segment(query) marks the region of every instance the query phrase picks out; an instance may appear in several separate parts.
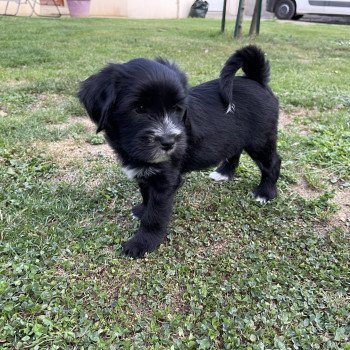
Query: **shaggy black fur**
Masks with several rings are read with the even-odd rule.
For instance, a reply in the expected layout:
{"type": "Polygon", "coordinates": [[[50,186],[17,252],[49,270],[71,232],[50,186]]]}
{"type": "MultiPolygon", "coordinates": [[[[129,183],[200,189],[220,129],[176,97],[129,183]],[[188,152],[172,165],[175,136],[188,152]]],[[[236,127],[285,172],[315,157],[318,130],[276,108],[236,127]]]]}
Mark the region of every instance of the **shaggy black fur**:
{"type": "Polygon", "coordinates": [[[213,176],[217,180],[229,179],[233,176],[243,149],[249,154],[261,170],[261,182],[254,192],[254,196],[259,200],[265,202],[277,196],[276,184],[279,174],[281,161],[276,151],[278,112],[278,102],[267,85],[269,80],[269,63],[265,60],[264,53],[254,46],[247,46],[230,57],[223,68],[219,79],[213,80],[192,88],[188,90],[186,77],[174,64],[162,59],[154,60],[136,59],[123,64],[111,64],[82,83],[78,96],[91,118],[97,125],[97,131],[104,130],[106,138],[119,157],[124,171],[129,179],[137,180],[143,200],[141,204],[133,208],[133,214],[142,222],[137,232],[123,247],[123,254],[132,257],[140,257],[156,248],[165,236],[171,213],[175,193],[182,183],[182,174],[191,171],[205,169],[220,164],[213,176]],[[234,76],[239,67],[243,69],[245,77],[234,76]]]}

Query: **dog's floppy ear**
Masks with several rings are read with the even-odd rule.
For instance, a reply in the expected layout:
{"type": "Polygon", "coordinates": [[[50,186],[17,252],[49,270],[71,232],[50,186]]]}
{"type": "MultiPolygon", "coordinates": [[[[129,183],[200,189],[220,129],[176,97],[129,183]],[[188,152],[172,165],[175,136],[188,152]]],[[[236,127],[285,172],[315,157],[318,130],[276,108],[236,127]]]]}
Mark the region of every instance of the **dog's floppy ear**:
{"type": "Polygon", "coordinates": [[[120,65],[116,64],[110,64],[97,74],[91,76],[81,83],[79,92],[78,93],[78,97],[80,101],[86,109],[90,117],[97,126],[97,133],[101,131],[105,128],[106,122],[116,101],[117,95],[118,78],[120,74],[120,65]]]}

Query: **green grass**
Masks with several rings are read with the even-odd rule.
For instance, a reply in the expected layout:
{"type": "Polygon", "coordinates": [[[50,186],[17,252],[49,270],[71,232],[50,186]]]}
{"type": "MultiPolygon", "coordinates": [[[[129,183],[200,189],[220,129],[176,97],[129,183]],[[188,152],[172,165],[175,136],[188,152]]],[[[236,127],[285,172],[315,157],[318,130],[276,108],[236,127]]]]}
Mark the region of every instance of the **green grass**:
{"type": "Polygon", "coordinates": [[[350,176],[350,100],[349,29],[345,26],[301,25],[271,21],[262,22],[261,37],[234,42],[229,34],[218,34],[220,22],[213,20],[143,21],[104,19],[36,19],[0,17],[0,180],[0,349],[343,349],[350,350],[349,222],[338,219],[339,212],[349,213],[349,206],[337,202],[341,194],[349,199],[350,176]],[[252,200],[249,193],[259,180],[259,173],[247,156],[243,157],[236,180],[226,184],[211,183],[206,172],[189,174],[185,185],[178,193],[168,237],[158,250],[140,261],[120,257],[121,245],[136,231],[137,223],[131,220],[130,208],[140,200],[135,184],[128,182],[115,162],[104,154],[103,140],[81,122],[84,112],[74,97],[79,82],[109,62],[123,62],[132,58],[162,56],[173,59],[186,71],[193,85],[216,77],[228,56],[236,49],[250,42],[256,43],[266,51],[272,67],[272,86],[289,121],[280,133],[279,149],[283,159],[279,198],[270,204],[261,206],[252,200]],[[313,196],[303,196],[297,191],[300,181],[305,181],[313,196]]]}

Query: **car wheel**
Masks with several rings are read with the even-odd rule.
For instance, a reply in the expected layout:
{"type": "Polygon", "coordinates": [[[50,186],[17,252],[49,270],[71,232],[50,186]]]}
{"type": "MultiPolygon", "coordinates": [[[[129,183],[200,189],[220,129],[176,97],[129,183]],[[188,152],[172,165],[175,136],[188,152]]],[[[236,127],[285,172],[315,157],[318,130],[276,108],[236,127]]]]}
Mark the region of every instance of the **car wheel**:
{"type": "Polygon", "coordinates": [[[278,19],[282,19],[287,20],[291,19],[295,14],[295,3],[291,0],[280,0],[277,4],[275,8],[275,14],[278,19]]]}

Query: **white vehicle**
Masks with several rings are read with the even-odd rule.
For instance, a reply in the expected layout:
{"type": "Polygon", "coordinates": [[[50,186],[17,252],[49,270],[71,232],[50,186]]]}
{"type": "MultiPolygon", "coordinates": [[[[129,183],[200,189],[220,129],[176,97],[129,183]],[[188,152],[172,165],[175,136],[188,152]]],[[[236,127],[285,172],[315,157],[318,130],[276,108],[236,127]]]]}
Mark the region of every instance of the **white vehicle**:
{"type": "Polygon", "coordinates": [[[273,12],[278,19],[297,19],[301,17],[305,14],[313,14],[336,15],[350,15],[350,0],[267,0],[266,9],[269,12],[273,12]]]}

